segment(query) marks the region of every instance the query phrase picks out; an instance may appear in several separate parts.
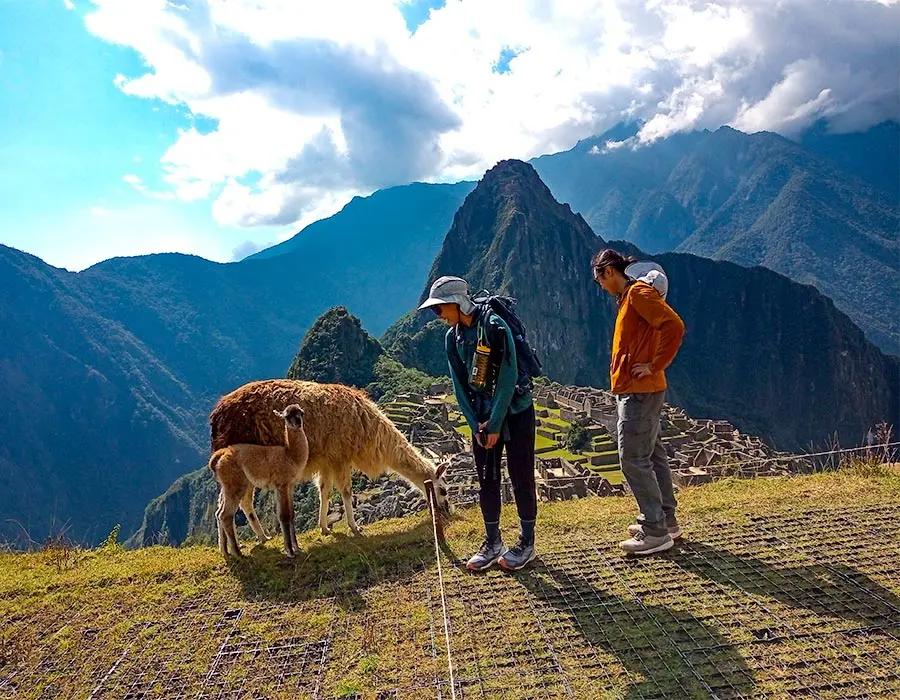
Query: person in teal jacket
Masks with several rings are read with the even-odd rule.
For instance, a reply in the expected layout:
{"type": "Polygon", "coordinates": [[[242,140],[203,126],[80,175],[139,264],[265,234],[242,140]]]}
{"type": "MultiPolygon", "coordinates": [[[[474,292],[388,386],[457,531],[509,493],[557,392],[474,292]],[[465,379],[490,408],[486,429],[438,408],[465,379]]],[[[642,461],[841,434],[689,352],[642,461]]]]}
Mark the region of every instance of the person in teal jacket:
{"type": "Polygon", "coordinates": [[[418,308],[429,308],[451,326],[444,339],[450,373],[459,407],[472,431],[472,446],[479,483],[479,500],[487,535],[481,547],[466,563],[469,570],[482,571],[497,563],[506,570],[519,570],[534,559],[537,504],[535,484],[535,416],[530,381],[519,377],[515,345],[509,327],[501,317],[486,308],[482,309],[473,303],[466,281],[458,277],[444,276],[433,282],[428,299],[418,308]],[[499,525],[501,501],[501,459],[504,448],[522,532],[517,544],[509,549],[504,546],[499,525]],[[487,363],[479,363],[479,355],[487,355],[487,363]]]}

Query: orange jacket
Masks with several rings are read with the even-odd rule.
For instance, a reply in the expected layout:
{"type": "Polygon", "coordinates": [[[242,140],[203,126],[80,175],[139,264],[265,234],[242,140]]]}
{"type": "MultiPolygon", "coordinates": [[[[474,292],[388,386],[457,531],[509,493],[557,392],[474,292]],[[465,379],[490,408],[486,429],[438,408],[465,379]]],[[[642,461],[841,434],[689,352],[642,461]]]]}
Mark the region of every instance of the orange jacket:
{"type": "Polygon", "coordinates": [[[664,370],[671,364],[681,344],[685,330],[684,322],[651,285],[641,282],[635,282],[621,295],[614,333],[610,369],[611,389],[614,394],[649,393],[665,390],[667,386],[664,370]],[[638,363],[650,363],[652,374],[642,378],[632,376],[632,368],[638,363]]]}

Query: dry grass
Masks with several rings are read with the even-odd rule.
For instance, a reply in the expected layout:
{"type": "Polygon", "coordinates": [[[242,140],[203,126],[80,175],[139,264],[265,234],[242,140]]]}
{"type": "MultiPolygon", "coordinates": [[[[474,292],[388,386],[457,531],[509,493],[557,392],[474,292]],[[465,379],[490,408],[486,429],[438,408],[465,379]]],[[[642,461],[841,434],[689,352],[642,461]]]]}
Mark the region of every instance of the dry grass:
{"type": "MultiPolygon", "coordinates": [[[[463,510],[449,527],[445,572],[457,676],[476,696],[481,688],[490,697],[706,697],[701,679],[723,683],[721,697],[728,697],[729,687],[787,698],[811,687],[816,697],[850,697],[854,689],[884,694],[900,688],[895,669],[872,662],[900,652],[900,620],[886,607],[887,632],[851,633],[865,621],[861,591],[874,592],[889,603],[897,600],[900,546],[888,543],[879,558],[853,544],[888,524],[840,515],[847,506],[869,519],[900,498],[900,469],[850,465],[842,471],[805,477],[724,481],[678,494],[689,543],[678,553],[633,564],[613,549],[636,512],[631,498],[588,499],[540,505],[538,534],[544,563],[512,577],[495,570],[484,576],[468,576],[455,565],[482,539],[480,516],[472,509],[463,510]],[[822,512],[823,529],[808,514],[822,512]]],[[[122,549],[114,544],[92,551],[70,549],[62,565],[57,550],[0,556],[0,697],[87,697],[99,685],[112,697],[124,696],[129,686],[156,698],[214,690],[257,691],[269,697],[435,697],[437,686],[447,696],[443,627],[429,520],[423,515],[369,525],[366,538],[302,534],[299,559],[286,562],[275,542],[253,548],[245,561],[225,562],[213,547],[122,549]],[[396,696],[378,694],[398,688],[396,696]]],[[[517,528],[514,509],[506,507],[502,527],[510,538],[517,528]]]]}

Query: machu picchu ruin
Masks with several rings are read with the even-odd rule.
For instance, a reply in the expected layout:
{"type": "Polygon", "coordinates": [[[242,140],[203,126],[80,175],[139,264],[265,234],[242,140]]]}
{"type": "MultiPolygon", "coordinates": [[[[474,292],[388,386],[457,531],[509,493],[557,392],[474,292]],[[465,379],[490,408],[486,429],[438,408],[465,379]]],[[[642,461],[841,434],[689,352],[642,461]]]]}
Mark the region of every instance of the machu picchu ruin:
{"type": "MultiPolygon", "coordinates": [[[[535,471],[538,498],[544,502],[596,496],[622,496],[628,492],[619,465],[616,429],[616,406],[614,396],[606,390],[541,382],[534,389],[536,418],[535,471]],[[588,440],[588,448],[573,453],[567,447],[567,435],[574,425],[583,426],[588,440]]],[[[809,471],[811,466],[801,458],[773,450],[759,437],[742,433],[725,420],[691,418],[678,406],[666,405],[663,413],[662,436],[677,485],[682,486],[704,483],[729,476],[744,477],[774,476],[809,471]]],[[[437,462],[450,459],[447,475],[451,500],[460,505],[478,502],[478,484],[471,455],[471,432],[457,406],[450,384],[437,382],[420,392],[400,393],[382,406],[383,411],[412,443],[437,462]]],[[[355,495],[360,523],[417,512],[426,506],[421,494],[398,476],[386,475],[373,482],[368,480],[355,495]]],[[[501,490],[504,504],[513,502],[511,484],[504,472],[501,490]]],[[[338,517],[342,506],[334,504],[334,518],[338,517]]]]}

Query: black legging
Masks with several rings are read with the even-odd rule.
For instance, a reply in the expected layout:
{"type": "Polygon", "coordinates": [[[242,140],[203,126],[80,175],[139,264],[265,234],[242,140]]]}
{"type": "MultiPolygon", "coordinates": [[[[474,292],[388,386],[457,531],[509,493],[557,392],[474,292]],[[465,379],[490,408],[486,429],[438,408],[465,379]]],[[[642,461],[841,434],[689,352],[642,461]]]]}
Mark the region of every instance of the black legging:
{"type": "Polygon", "coordinates": [[[518,515],[521,520],[531,521],[536,519],[537,505],[535,483],[535,413],[533,405],[517,414],[507,416],[506,420],[510,439],[504,443],[502,432],[494,448],[485,451],[473,438],[474,458],[480,486],[479,499],[484,521],[489,523],[498,521],[501,507],[500,484],[500,467],[502,452],[505,446],[507,457],[507,468],[513,488],[518,515]]]}

